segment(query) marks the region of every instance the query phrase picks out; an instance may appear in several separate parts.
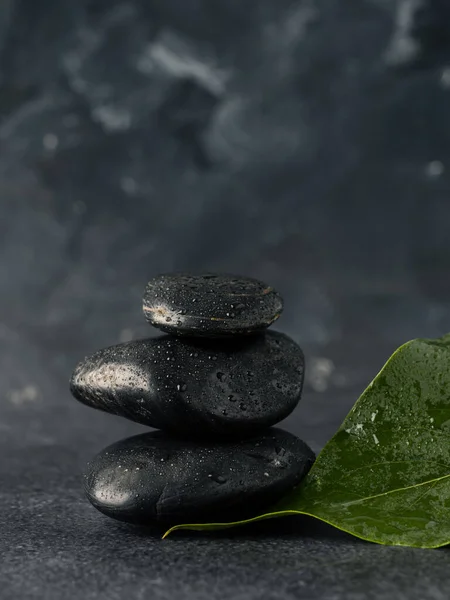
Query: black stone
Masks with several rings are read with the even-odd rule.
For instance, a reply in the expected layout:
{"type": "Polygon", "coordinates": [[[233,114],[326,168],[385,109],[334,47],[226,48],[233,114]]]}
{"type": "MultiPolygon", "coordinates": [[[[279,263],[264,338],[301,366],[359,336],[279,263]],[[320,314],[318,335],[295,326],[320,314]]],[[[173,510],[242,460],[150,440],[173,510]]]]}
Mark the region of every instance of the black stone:
{"type": "Polygon", "coordinates": [[[228,435],[250,435],[263,428],[277,423],[291,413],[300,399],[304,375],[304,359],[302,351],[292,339],[278,332],[267,332],[267,334],[220,341],[165,336],[126,343],[100,350],[80,363],[76,368],[71,378],[71,391],[76,398],[89,406],[158,428],[189,435],[213,434],[228,435]]]}
{"type": "Polygon", "coordinates": [[[198,443],[172,438],[161,432],[152,432],[125,439],[110,446],[97,455],[88,466],[85,478],[85,487],[88,499],[101,512],[116,519],[137,523],[195,521],[217,521],[254,516],[262,509],[271,505],[300,482],[314,462],[314,453],[305,443],[291,434],[278,429],[270,429],[260,436],[243,441],[215,443],[198,443]]]}
{"type": "Polygon", "coordinates": [[[181,274],[165,274],[154,278],[147,285],[143,300],[143,310],[148,323],[166,332],[178,335],[203,336],[211,337],[249,334],[262,331],[273,323],[281,314],[283,307],[282,298],[273,288],[260,281],[251,278],[230,275],[208,274],[199,275],[181,274]]]}

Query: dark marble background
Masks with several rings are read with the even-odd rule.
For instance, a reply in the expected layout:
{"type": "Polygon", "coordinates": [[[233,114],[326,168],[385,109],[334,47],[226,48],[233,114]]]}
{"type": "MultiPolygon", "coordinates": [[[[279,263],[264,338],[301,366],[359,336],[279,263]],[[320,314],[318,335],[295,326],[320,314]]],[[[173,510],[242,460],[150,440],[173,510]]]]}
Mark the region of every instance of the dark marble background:
{"type": "Polygon", "coordinates": [[[308,361],[307,384],[301,406],[285,425],[319,450],[394,347],[412,337],[441,335],[450,329],[450,2],[443,0],[3,0],[0,6],[0,553],[1,598],[210,598],[433,599],[448,599],[448,551],[419,551],[368,545],[302,518],[209,537],[186,536],[162,542],[154,534],[120,526],[95,513],[83,498],[80,472],[85,462],[106,444],[143,428],[80,406],[68,396],[67,381],[75,362],[96,348],[149,334],[139,306],[146,279],[159,272],[177,270],[221,270],[253,275],[271,282],[285,296],[286,310],[278,326],[303,345],[308,361]]]}

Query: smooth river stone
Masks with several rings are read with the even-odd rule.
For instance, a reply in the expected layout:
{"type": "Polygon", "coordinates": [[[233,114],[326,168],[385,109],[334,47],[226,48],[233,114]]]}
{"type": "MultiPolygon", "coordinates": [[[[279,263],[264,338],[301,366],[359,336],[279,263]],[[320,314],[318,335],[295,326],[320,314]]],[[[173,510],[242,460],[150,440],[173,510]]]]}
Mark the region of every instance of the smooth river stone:
{"type": "Polygon", "coordinates": [[[269,429],[263,435],[242,441],[201,443],[173,438],[162,432],[151,432],[125,439],[110,446],[97,455],[88,466],[85,478],[85,487],[88,499],[99,511],[113,518],[133,523],[221,521],[252,516],[272,504],[297,485],[308,472],[315,459],[314,453],[305,443],[291,434],[278,429],[269,429]]]}
{"type": "Polygon", "coordinates": [[[86,405],[154,427],[190,436],[209,435],[252,435],[263,428],[276,424],[292,412],[300,399],[304,375],[304,359],[302,351],[296,343],[286,335],[276,332],[269,332],[264,335],[225,341],[199,340],[167,336],[130,342],[100,350],[80,363],[76,368],[71,378],[71,393],[86,405]]]}
{"type": "Polygon", "coordinates": [[[143,299],[143,310],[148,323],[168,333],[179,335],[214,337],[249,334],[262,331],[274,322],[281,314],[283,307],[282,298],[273,288],[260,281],[251,278],[219,274],[192,275],[188,274],[166,274],[154,278],[147,285],[143,299]]]}

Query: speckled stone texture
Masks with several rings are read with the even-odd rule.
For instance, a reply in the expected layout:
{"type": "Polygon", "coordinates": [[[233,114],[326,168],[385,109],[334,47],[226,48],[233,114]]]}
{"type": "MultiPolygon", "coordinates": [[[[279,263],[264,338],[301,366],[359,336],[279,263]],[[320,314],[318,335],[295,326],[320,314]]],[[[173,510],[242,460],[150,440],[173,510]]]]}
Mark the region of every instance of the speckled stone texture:
{"type": "Polygon", "coordinates": [[[179,440],[161,432],[143,434],[119,441],[103,450],[89,464],[85,478],[85,488],[88,499],[98,510],[115,519],[135,523],[217,522],[254,516],[256,511],[265,509],[298,484],[308,472],[314,461],[314,453],[306,444],[291,434],[278,429],[270,429],[259,436],[243,441],[220,443],[179,440]]]}
{"type": "Polygon", "coordinates": [[[73,373],[70,385],[72,393],[78,400],[91,407],[127,418],[140,423],[190,436],[245,436],[279,422],[292,412],[300,400],[304,377],[304,356],[299,346],[285,334],[269,330],[268,334],[213,342],[164,336],[125,343],[100,350],[80,362],[73,373]]]}
{"type": "Polygon", "coordinates": [[[0,4],[0,481],[0,575],[2,600],[121,600],[125,597],[161,600],[425,600],[448,600],[448,549],[429,551],[371,546],[307,519],[281,519],[249,529],[205,537],[189,534],[161,542],[159,535],[103,518],[84,499],[81,472],[88,460],[109,443],[144,431],[139,425],[86,408],[72,400],[66,386],[74,365],[82,356],[103,347],[150,335],[139,308],[145,283],[157,273],[176,271],[223,271],[249,274],[276,287],[285,300],[285,311],[276,326],[301,345],[308,367],[302,401],[282,426],[302,438],[317,452],[336,430],[347,411],[396,346],[413,337],[433,337],[450,331],[450,129],[450,3],[444,0],[164,0],[3,0],[0,4]]]}
{"type": "Polygon", "coordinates": [[[231,275],[215,274],[194,275],[188,274],[165,274],[154,278],[147,285],[143,300],[143,310],[148,323],[168,333],[179,335],[214,337],[244,335],[262,331],[279,318],[283,308],[282,298],[273,288],[262,282],[247,277],[231,275]]]}

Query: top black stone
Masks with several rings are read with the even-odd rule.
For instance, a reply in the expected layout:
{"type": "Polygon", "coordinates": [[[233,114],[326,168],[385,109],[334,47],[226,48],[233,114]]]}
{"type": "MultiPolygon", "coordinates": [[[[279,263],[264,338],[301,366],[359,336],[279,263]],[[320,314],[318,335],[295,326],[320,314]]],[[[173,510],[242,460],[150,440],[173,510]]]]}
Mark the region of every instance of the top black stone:
{"type": "Polygon", "coordinates": [[[196,275],[179,273],[159,275],[148,282],[144,295],[143,302],[144,315],[149,323],[165,332],[180,335],[215,337],[249,334],[263,330],[272,324],[281,314],[283,307],[282,298],[273,288],[256,279],[226,274],[206,274],[196,275]]]}

